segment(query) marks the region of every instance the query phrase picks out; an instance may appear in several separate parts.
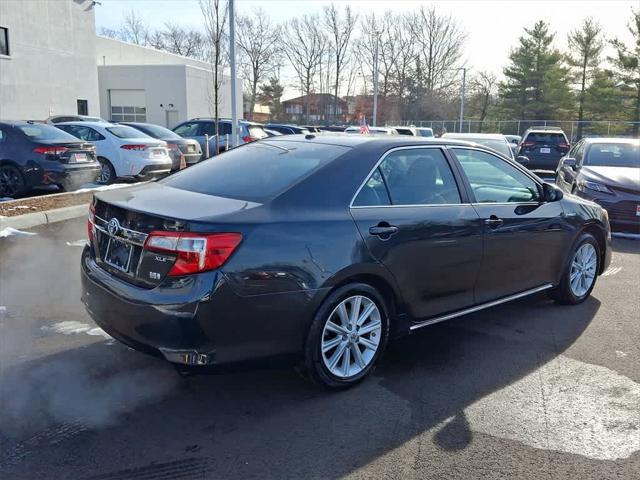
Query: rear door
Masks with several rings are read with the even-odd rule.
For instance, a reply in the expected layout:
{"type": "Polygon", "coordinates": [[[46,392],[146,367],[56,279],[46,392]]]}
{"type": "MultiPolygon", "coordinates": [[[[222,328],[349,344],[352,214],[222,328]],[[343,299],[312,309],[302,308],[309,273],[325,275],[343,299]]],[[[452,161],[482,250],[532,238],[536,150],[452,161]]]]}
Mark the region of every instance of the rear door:
{"type": "Polygon", "coordinates": [[[566,240],[562,222],[563,212],[560,202],[543,202],[540,184],[518,167],[494,154],[481,150],[464,147],[454,147],[450,149],[455,154],[465,178],[473,205],[482,221],[484,230],[484,247],[482,264],[475,292],[476,302],[481,303],[554,282],[563,262],[563,247],[566,240]]]}
{"type": "Polygon", "coordinates": [[[395,278],[412,317],[419,320],[474,304],[473,289],[480,266],[482,251],[482,226],[477,213],[471,205],[452,168],[444,150],[437,147],[405,147],[392,150],[385,155],[352,201],[351,213],[373,257],[387,267],[395,278]]]}

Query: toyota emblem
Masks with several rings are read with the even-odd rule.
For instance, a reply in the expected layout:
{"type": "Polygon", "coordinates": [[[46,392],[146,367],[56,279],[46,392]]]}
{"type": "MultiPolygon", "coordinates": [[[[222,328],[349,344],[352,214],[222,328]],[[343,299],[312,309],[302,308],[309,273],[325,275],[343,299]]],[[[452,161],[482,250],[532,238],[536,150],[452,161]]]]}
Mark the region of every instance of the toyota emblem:
{"type": "Polygon", "coordinates": [[[121,227],[119,222],[117,218],[113,218],[108,222],[107,226],[107,230],[109,234],[113,236],[117,234],[120,231],[121,227]]]}

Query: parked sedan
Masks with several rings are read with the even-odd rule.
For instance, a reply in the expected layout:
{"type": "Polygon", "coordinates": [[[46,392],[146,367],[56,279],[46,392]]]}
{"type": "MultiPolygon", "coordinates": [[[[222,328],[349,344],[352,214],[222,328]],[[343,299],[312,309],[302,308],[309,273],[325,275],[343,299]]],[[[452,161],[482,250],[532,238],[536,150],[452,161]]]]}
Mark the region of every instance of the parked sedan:
{"type": "Polygon", "coordinates": [[[640,140],[620,138],[585,138],[578,142],[560,162],[556,174],[556,184],[565,191],[596,202],[607,210],[613,228],[617,230],[640,233],[640,140]]]}
{"type": "Polygon", "coordinates": [[[380,135],[399,135],[395,128],[389,127],[359,126],[350,126],[345,129],[343,133],[350,134],[357,134],[380,135]]]}
{"type": "Polygon", "coordinates": [[[408,136],[325,135],[319,136],[282,136],[251,143],[156,182],[130,188],[96,193],[88,223],[89,242],[81,258],[83,300],[91,316],[109,335],[134,348],[160,356],[182,367],[208,367],[285,354],[299,359],[312,379],[335,389],[353,385],[368,375],[390,339],[439,322],[546,290],[559,302],[578,305],[590,295],[599,274],[609,265],[611,253],[607,213],[594,203],[570,196],[489,149],[457,141],[416,139],[408,136]]]}
{"type": "Polygon", "coordinates": [[[485,146],[494,150],[508,158],[514,160],[515,158],[513,152],[505,136],[501,134],[475,133],[456,133],[450,132],[442,135],[442,138],[457,139],[476,143],[485,146]]]}
{"type": "Polygon", "coordinates": [[[95,147],[49,125],[31,122],[14,121],[16,122],[0,122],[0,197],[14,197],[22,195],[30,189],[37,186],[55,184],[66,190],[73,190],[81,185],[94,181],[100,173],[100,165],[96,159],[95,147]]]}
{"type": "Polygon", "coordinates": [[[201,160],[202,156],[202,152],[199,144],[196,140],[186,139],[178,135],[174,132],[164,127],[155,124],[135,122],[119,122],[119,124],[133,127],[151,137],[165,141],[172,161],[172,172],[180,168],[181,157],[184,157],[186,166],[190,166],[201,160]]]}
{"type": "MultiPolygon", "coordinates": [[[[232,123],[230,119],[219,119],[218,124],[220,128],[216,129],[216,124],[214,119],[210,118],[196,118],[180,124],[173,128],[174,132],[182,137],[193,139],[199,142],[203,154],[202,159],[207,158],[207,152],[209,157],[214,156],[216,151],[221,152],[231,147],[232,123]],[[216,135],[219,130],[219,136],[216,135]]],[[[238,140],[240,145],[262,139],[268,137],[263,125],[259,123],[242,120],[238,122],[238,140]]]]}
{"type": "Polygon", "coordinates": [[[76,137],[95,144],[97,156],[102,167],[98,181],[104,184],[110,184],[118,178],[134,178],[144,180],[157,178],[170,172],[172,165],[172,161],[168,153],[166,142],[155,139],[132,127],[104,122],[69,122],[56,124],[56,127],[76,137]]]}
{"type": "Polygon", "coordinates": [[[307,134],[311,131],[305,127],[300,127],[295,125],[285,124],[280,124],[270,123],[263,126],[267,129],[277,131],[284,135],[297,134],[307,134]]]}

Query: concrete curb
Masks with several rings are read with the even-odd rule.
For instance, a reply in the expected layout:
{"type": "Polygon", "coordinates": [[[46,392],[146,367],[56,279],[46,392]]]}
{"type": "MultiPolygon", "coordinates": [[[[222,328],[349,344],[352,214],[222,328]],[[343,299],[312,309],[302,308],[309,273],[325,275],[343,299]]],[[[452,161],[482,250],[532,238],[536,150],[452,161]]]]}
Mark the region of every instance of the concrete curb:
{"type": "Polygon", "coordinates": [[[89,203],[67,207],[59,208],[41,212],[27,213],[27,214],[10,217],[6,217],[0,218],[0,231],[5,228],[26,229],[45,224],[53,223],[88,215],[88,211],[89,203]]]}

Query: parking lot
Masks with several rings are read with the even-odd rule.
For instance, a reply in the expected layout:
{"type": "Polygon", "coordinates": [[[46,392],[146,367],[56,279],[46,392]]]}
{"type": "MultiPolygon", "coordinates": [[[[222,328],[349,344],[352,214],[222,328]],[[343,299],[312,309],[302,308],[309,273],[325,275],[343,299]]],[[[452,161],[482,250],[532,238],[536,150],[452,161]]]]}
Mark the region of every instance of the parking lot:
{"type": "Polygon", "coordinates": [[[577,307],[558,307],[540,295],[421,330],[390,346],[372,377],[351,390],[331,394],[312,385],[289,368],[272,368],[181,379],[168,364],[131,350],[108,338],[92,323],[80,302],[79,257],[87,232],[84,218],[33,229],[33,235],[0,238],[0,369],[0,477],[8,479],[60,478],[93,479],[266,478],[598,478],[637,478],[640,463],[640,241],[615,238],[613,264],[598,283],[592,297],[577,307]]]}

